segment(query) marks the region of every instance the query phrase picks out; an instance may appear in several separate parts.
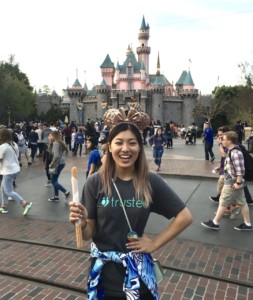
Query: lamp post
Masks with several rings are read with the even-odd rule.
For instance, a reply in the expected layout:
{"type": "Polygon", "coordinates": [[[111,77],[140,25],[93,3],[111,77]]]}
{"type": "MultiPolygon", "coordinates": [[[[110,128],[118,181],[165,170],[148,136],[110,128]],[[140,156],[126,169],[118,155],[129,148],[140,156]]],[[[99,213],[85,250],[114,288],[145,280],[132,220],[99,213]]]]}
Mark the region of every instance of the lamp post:
{"type": "Polygon", "coordinates": [[[9,105],[7,109],[8,121],[8,128],[10,125],[10,117],[11,111],[9,105]]]}
{"type": "Polygon", "coordinates": [[[252,115],[253,111],[251,107],[248,109],[250,116],[250,127],[252,127],[252,115]]]}

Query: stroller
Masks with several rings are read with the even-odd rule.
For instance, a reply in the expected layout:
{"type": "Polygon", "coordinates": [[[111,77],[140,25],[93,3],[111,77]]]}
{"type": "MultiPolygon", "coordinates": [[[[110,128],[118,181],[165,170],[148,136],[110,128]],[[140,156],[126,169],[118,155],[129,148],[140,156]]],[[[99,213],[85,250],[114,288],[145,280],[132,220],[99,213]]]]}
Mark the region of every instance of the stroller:
{"type": "Polygon", "coordinates": [[[188,128],[187,133],[186,131],[185,141],[186,145],[191,144],[193,144],[193,134],[191,128],[188,128]]]}

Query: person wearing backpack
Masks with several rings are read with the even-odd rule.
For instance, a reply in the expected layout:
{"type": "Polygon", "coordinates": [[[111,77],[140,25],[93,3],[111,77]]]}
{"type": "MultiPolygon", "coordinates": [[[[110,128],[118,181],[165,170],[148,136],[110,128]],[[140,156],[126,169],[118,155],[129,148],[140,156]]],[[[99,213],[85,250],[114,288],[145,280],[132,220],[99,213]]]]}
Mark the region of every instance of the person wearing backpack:
{"type": "Polygon", "coordinates": [[[29,158],[28,151],[27,147],[26,136],[25,132],[21,130],[21,126],[18,124],[16,124],[14,130],[14,132],[18,141],[17,143],[19,150],[19,165],[22,166],[21,157],[21,155],[25,155],[28,165],[29,167],[32,163],[29,158]]]}
{"type": "MultiPolygon", "coordinates": [[[[219,200],[224,183],[224,163],[226,156],[227,158],[228,149],[222,145],[223,138],[223,134],[228,131],[230,131],[230,130],[227,126],[223,126],[218,129],[217,140],[218,145],[221,156],[220,164],[216,167],[215,166],[214,170],[218,175],[219,173],[219,178],[217,184],[217,196],[209,196],[209,199],[215,203],[219,204],[219,200]]],[[[228,216],[232,219],[233,219],[237,216],[240,211],[240,209],[237,205],[233,204],[233,207],[228,206],[224,215],[224,216],[228,216]]],[[[248,206],[253,204],[252,198],[247,185],[245,184],[244,188],[244,192],[248,206]]]]}
{"type": "Polygon", "coordinates": [[[238,136],[236,132],[232,131],[228,131],[223,134],[223,140],[222,144],[228,149],[228,154],[225,160],[224,169],[224,185],[222,189],[219,201],[219,206],[215,218],[211,220],[205,222],[201,222],[201,225],[207,228],[215,230],[219,230],[220,228],[219,222],[222,218],[227,206],[230,205],[232,200],[236,199],[237,203],[240,207],[243,216],[244,222],[238,226],[233,227],[235,230],[246,231],[252,230],[252,226],[249,213],[249,208],[247,204],[243,189],[245,184],[245,180],[244,178],[245,172],[244,159],[242,151],[238,148],[237,143],[238,136]]]}

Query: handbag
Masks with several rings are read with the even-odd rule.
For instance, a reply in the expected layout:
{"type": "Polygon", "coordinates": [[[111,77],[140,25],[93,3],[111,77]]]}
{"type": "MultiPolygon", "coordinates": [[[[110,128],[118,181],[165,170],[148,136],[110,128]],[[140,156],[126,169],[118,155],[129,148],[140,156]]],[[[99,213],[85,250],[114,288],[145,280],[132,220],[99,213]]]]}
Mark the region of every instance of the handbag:
{"type": "MultiPolygon", "coordinates": [[[[164,270],[161,264],[158,259],[154,259],[153,257],[154,270],[157,284],[160,284],[164,278],[164,270]]],[[[115,189],[118,195],[120,202],[121,202],[121,206],[122,208],[127,222],[131,233],[132,232],[133,232],[132,228],[127,215],[122,199],[118,189],[113,179],[111,179],[115,189]]]]}
{"type": "Polygon", "coordinates": [[[52,175],[56,174],[56,169],[58,168],[49,168],[49,174],[52,175]]]}

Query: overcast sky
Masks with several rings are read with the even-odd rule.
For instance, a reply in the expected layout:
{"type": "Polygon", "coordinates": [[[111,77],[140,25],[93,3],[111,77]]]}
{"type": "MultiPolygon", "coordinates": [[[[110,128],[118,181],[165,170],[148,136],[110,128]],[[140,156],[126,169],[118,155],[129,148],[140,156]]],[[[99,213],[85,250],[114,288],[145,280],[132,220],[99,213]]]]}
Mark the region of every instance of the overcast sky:
{"type": "Polygon", "coordinates": [[[155,73],[158,51],[160,55],[161,71],[170,82],[176,82],[179,78],[182,71],[190,68],[195,86],[203,94],[210,94],[219,81],[219,85],[235,85],[240,83],[241,74],[237,64],[245,61],[253,63],[253,0],[158,0],[154,1],[134,0],[123,1],[113,0],[102,1],[68,0],[10,0],[1,1],[0,36],[0,61],[8,61],[10,54],[15,54],[15,60],[37,90],[47,85],[61,95],[67,85],[72,86],[77,76],[82,85],[86,82],[90,90],[94,84],[100,84],[102,80],[100,66],[108,53],[116,68],[117,59],[121,65],[126,57],[126,51],[129,44],[133,47],[135,54],[138,46],[138,32],[140,28],[143,15],[150,26],[150,35],[149,44],[151,48],[150,61],[150,73],[155,73]]]}

